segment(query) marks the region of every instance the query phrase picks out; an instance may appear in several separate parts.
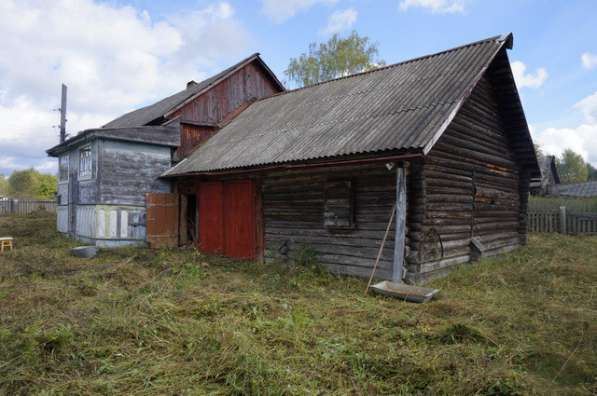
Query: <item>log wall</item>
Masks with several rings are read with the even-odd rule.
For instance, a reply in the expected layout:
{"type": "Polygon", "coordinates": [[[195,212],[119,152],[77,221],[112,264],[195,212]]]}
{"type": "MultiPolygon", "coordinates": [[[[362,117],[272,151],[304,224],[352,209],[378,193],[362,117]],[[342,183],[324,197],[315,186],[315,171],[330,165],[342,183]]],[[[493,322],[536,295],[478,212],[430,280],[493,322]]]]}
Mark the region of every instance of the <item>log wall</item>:
{"type": "MultiPolygon", "coordinates": [[[[288,261],[295,260],[308,251],[316,254],[316,261],[333,272],[361,276],[369,276],[388,223],[395,200],[396,176],[395,169],[389,172],[383,164],[369,166],[333,168],[315,170],[272,173],[263,179],[262,190],[266,261],[288,261]],[[351,180],[353,196],[354,226],[349,229],[329,229],[324,226],[325,192],[326,181],[351,180]]],[[[383,252],[376,276],[387,279],[391,278],[394,243],[394,224],[392,224],[383,252]]],[[[409,239],[407,234],[405,254],[409,253],[409,239]]]]}
{"type": "MultiPolygon", "coordinates": [[[[418,201],[424,210],[421,223],[414,227],[411,236],[415,245],[408,261],[411,281],[420,282],[444,275],[454,265],[471,261],[471,238],[478,238],[484,247],[484,256],[511,250],[526,241],[526,202],[528,194],[528,178],[525,173],[520,171],[507,131],[501,118],[498,102],[491,81],[483,78],[452,123],[425,159],[417,189],[424,191],[418,201]]],[[[421,214],[410,214],[419,218],[421,214]]]]}

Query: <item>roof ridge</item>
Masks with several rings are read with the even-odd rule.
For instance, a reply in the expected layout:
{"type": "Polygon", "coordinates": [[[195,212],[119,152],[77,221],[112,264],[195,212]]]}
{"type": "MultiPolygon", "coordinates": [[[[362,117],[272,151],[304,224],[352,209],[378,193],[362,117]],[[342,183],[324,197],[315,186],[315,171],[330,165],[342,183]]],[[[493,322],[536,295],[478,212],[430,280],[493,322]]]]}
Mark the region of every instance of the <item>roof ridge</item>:
{"type": "Polygon", "coordinates": [[[265,98],[259,100],[266,100],[270,98],[279,96],[311,88],[336,81],[347,79],[385,70],[406,64],[430,58],[458,50],[477,45],[492,41],[503,42],[507,43],[507,45],[511,45],[512,37],[512,33],[508,33],[506,34],[498,35],[461,45],[437,52],[409,59],[388,65],[352,74],[347,76],[343,76],[336,78],[316,83],[306,86],[280,92],[265,98]]]}

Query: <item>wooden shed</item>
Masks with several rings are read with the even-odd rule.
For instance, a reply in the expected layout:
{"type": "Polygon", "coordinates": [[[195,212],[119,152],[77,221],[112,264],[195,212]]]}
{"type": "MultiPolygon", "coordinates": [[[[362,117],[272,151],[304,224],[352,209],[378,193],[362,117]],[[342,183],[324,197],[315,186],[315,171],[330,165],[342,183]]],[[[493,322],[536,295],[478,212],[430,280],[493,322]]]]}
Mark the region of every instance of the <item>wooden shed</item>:
{"type": "MultiPolygon", "coordinates": [[[[202,251],[245,259],[273,261],[295,260],[307,254],[334,272],[363,276],[369,275],[394,206],[398,209],[390,230],[390,242],[385,245],[378,274],[381,278],[422,282],[445,274],[452,267],[482,256],[509,251],[527,242],[527,204],[530,178],[540,176],[535,153],[507,55],[513,41],[511,33],[366,72],[286,92],[256,101],[200,146],[191,155],[162,176],[175,182],[171,213],[162,212],[162,218],[181,219],[180,197],[193,196],[197,221],[197,244],[202,251]]],[[[186,242],[179,232],[178,243],[186,242]]],[[[180,229],[180,222],[170,230],[180,229]]]]}

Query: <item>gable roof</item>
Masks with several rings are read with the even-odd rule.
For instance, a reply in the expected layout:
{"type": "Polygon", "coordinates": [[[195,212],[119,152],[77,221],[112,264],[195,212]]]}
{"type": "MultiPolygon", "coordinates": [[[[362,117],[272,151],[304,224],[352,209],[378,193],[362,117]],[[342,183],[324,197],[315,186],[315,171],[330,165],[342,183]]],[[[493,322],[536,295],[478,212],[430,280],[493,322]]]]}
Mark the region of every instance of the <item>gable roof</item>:
{"type": "Polygon", "coordinates": [[[234,65],[211,77],[199,83],[192,84],[185,89],[179,92],[165,98],[155,103],[125,114],[111,121],[102,127],[107,128],[126,128],[147,125],[153,122],[160,122],[169,113],[174,111],[203,93],[214,85],[226,78],[246,65],[254,61],[258,61],[274,82],[283,91],[284,87],[274,74],[260,57],[259,53],[255,53],[234,65]]]}
{"type": "MultiPolygon", "coordinates": [[[[219,171],[362,154],[372,155],[387,152],[427,153],[446,129],[498,53],[505,48],[512,48],[512,34],[490,38],[445,51],[358,74],[329,81],[283,93],[257,101],[195,151],[192,155],[165,173],[165,177],[219,171]]],[[[531,141],[517,93],[512,105],[520,107],[521,121],[519,126],[531,141]]],[[[537,166],[533,151],[531,162],[537,166]]],[[[513,79],[511,89],[516,90],[513,79]]]]}

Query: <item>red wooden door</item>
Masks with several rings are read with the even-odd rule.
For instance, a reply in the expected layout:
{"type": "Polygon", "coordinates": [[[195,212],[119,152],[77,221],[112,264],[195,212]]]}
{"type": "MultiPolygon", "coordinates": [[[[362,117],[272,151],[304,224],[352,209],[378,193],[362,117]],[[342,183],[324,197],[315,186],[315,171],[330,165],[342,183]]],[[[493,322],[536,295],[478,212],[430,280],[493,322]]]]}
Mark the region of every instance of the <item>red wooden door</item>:
{"type": "Polygon", "coordinates": [[[255,259],[257,254],[256,203],[256,191],[254,183],[249,180],[241,181],[215,182],[201,183],[199,189],[199,247],[204,253],[223,254],[230,257],[242,259],[255,259]]]}
{"type": "Polygon", "coordinates": [[[227,182],[224,186],[224,233],[225,237],[224,246],[224,252],[226,256],[244,259],[254,259],[256,254],[255,201],[254,183],[249,180],[241,181],[227,182]]]}
{"type": "Polygon", "coordinates": [[[206,182],[200,184],[198,196],[199,206],[199,247],[203,252],[213,254],[222,254],[224,250],[223,201],[223,186],[222,182],[206,182]]]}

